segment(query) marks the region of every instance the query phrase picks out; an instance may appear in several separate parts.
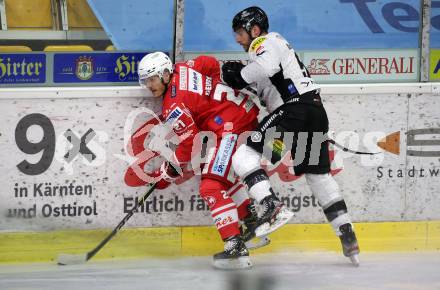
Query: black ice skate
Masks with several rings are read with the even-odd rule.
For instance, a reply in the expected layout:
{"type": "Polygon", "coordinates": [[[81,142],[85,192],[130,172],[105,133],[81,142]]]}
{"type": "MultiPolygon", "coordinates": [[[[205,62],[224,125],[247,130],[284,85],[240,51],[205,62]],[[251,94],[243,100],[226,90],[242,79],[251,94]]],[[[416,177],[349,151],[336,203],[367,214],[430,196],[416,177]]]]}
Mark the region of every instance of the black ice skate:
{"type": "Polygon", "coordinates": [[[276,230],[288,222],[294,215],[293,211],[288,210],[286,206],[278,199],[273,192],[271,195],[264,198],[260,203],[263,208],[263,211],[259,220],[259,225],[255,231],[256,236],[259,237],[266,236],[270,233],[276,230]]]}
{"type": "Polygon", "coordinates": [[[359,251],[360,253],[359,246],[357,240],[357,239],[353,230],[351,224],[347,223],[340,226],[339,229],[342,234],[339,238],[340,238],[342,246],[344,256],[349,257],[354,266],[359,266],[359,251]]]}
{"type": "Polygon", "coordinates": [[[240,228],[242,240],[244,241],[247,248],[251,250],[266,246],[270,243],[270,239],[266,236],[264,236],[257,238],[255,232],[256,228],[260,225],[258,215],[255,208],[254,204],[248,204],[248,210],[249,214],[243,221],[243,223],[240,228]]]}
{"type": "Polygon", "coordinates": [[[252,264],[249,257],[249,252],[244,243],[242,239],[238,235],[230,238],[225,241],[224,251],[219,253],[215,254],[213,258],[214,260],[214,267],[220,269],[224,269],[228,270],[249,268],[252,267],[252,264]]]}

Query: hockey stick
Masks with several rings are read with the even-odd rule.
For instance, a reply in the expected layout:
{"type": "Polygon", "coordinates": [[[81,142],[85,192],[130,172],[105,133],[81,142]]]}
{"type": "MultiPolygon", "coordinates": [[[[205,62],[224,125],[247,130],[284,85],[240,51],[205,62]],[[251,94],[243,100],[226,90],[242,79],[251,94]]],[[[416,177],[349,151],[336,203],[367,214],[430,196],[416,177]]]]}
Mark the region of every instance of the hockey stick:
{"type": "Polygon", "coordinates": [[[347,148],[342,145],[338,144],[337,142],[332,139],[328,138],[330,139],[325,140],[332,144],[341,149],[342,151],[347,152],[354,154],[363,155],[374,155],[384,153],[382,152],[369,152],[357,151],[347,148]]]}
{"type": "Polygon", "coordinates": [[[124,225],[151,194],[154,191],[156,184],[154,183],[144,195],[139,200],[137,204],[121,221],[106,238],[102,241],[92,250],[86,253],[82,254],[61,254],[58,256],[57,263],[59,265],[66,265],[81,264],[85,263],[89,260],[94,256],[95,256],[100,249],[105,246],[107,242],[111,240],[124,225]]]}

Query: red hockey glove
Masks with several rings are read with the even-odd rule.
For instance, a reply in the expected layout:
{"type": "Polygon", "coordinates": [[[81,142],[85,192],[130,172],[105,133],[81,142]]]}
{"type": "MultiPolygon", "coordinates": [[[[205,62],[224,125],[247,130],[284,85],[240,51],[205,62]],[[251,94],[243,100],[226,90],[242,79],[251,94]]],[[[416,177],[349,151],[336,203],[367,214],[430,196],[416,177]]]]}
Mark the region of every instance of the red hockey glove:
{"type": "Polygon", "coordinates": [[[155,188],[158,189],[165,189],[179,177],[179,173],[176,170],[170,163],[166,161],[158,168],[150,175],[155,178],[160,176],[160,180],[156,182],[156,184],[155,188]]]}

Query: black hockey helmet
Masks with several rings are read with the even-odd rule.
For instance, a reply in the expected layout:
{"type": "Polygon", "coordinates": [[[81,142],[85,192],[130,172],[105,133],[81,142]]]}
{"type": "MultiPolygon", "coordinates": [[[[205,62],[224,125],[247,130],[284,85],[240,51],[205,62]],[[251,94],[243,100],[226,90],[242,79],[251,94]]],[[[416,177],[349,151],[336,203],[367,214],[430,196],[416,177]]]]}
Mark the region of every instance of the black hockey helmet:
{"type": "Polygon", "coordinates": [[[239,28],[243,28],[249,33],[253,25],[258,25],[262,31],[267,32],[269,27],[268,17],[264,11],[260,8],[256,6],[252,6],[245,9],[239,12],[235,15],[233,19],[232,24],[233,31],[237,31],[239,28]]]}

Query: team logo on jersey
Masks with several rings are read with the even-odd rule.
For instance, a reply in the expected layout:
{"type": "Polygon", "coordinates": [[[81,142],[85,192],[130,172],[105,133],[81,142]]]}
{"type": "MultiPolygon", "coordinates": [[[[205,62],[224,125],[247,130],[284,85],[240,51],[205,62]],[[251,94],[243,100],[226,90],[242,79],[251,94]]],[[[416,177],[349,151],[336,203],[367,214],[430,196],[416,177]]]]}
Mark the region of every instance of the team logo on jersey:
{"type": "Polygon", "coordinates": [[[257,143],[261,142],[262,138],[262,133],[257,131],[251,134],[251,138],[252,142],[257,143]]]}
{"type": "Polygon", "coordinates": [[[173,130],[178,134],[182,133],[186,128],[185,123],[181,120],[176,120],[176,121],[173,125],[173,130]]]}
{"type": "Polygon", "coordinates": [[[252,44],[251,47],[251,51],[256,51],[262,44],[266,39],[266,37],[260,37],[256,39],[255,39],[252,44]]]}
{"type": "Polygon", "coordinates": [[[199,94],[203,94],[203,84],[202,75],[198,72],[192,69],[189,69],[188,72],[188,78],[189,76],[188,83],[188,90],[199,94]]]}
{"type": "Polygon", "coordinates": [[[235,134],[231,134],[224,137],[221,142],[211,171],[212,173],[223,177],[225,175],[227,168],[229,162],[236,142],[237,140],[237,135],[235,134]]]}
{"type": "Polygon", "coordinates": [[[76,66],[75,75],[81,80],[86,80],[90,79],[93,75],[94,74],[93,61],[91,55],[90,57],[84,56],[80,56],[76,61],[76,66]]]}
{"type": "MultiPolygon", "coordinates": [[[[190,112],[189,112],[184,109],[179,108],[181,107],[175,107],[171,113],[169,113],[167,120],[166,118],[166,123],[172,126],[175,133],[179,135],[184,133],[186,130],[187,132],[186,134],[192,135],[192,130],[187,129],[193,127],[194,121],[190,112]]],[[[184,139],[187,137],[183,138],[184,139]]]]}
{"type": "Polygon", "coordinates": [[[216,199],[215,198],[211,196],[208,196],[204,198],[207,203],[209,207],[210,208],[211,208],[215,205],[216,201],[216,199]]]}
{"type": "Polygon", "coordinates": [[[179,70],[179,89],[182,90],[187,90],[187,68],[182,66],[179,70]]]}

